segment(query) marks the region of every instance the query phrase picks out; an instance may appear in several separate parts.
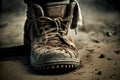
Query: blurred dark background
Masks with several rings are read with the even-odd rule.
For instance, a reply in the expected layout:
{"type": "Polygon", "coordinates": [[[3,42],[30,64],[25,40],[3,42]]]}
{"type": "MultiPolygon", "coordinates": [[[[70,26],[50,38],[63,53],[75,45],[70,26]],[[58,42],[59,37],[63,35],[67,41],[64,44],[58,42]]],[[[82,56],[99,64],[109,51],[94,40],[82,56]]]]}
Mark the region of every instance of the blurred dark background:
{"type": "MultiPolygon", "coordinates": [[[[120,1],[118,0],[78,0],[78,1],[83,3],[87,3],[91,5],[98,5],[95,7],[101,8],[99,7],[104,7],[104,9],[106,9],[119,10],[120,12],[120,1]]],[[[24,10],[25,6],[24,2],[22,1],[24,0],[0,0],[1,10],[3,12],[8,12],[15,11],[24,10]]]]}

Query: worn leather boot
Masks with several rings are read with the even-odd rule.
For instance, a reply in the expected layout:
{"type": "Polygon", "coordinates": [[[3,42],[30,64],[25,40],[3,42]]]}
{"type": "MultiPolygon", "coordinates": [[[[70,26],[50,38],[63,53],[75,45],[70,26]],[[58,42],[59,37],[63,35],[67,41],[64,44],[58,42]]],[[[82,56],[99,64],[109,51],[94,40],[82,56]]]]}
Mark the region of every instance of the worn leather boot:
{"type": "Polygon", "coordinates": [[[73,0],[64,0],[56,2],[54,1],[46,3],[43,5],[39,2],[28,2],[27,5],[27,18],[24,29],[24,43],[31,48],[30,61],[31,65],[36,69],[40,70],[51,69],[59,69],[63,68],[67,69],[78,68],[80,65],[80,57],[78,51],[78,50],[75,46],[71,38],[68,33],[69,32],[69,28],[75,29],[81,22],[80,10],[77,1],[73,0]]]}

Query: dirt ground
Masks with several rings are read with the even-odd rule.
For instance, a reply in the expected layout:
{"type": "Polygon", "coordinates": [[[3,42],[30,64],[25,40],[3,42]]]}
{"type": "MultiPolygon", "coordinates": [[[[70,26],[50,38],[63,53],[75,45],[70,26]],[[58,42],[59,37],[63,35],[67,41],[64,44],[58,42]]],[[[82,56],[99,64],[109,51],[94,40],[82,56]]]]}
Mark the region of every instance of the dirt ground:
{"type": "Polygon", "coordinates": [[[82,27],[78,27],[76,36],[74,30],[70,30],[70,32],[69,32],[72,36],[81,56],[81,68],[64,74],[45,75],[41,74],[36,74],[29,66],[29,53],[20,45],[23,45],[23,30],[24,22],[26,18],[25,13],[24,11],[16,13],[2,14],[0,16],[0,66],[0,80],[120,80],[120,17],[119,12],[110,10],[103,10],[102,8],[98,9],[93,6],[87,4],[81,5],[83,17],[83,25],[82,27]]]}

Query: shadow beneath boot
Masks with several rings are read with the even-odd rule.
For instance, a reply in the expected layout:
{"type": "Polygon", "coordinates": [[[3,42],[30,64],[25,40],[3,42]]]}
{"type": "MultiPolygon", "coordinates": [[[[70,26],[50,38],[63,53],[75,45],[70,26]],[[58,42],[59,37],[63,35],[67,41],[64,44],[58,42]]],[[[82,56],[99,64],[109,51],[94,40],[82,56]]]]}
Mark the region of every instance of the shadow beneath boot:
{"type": "Polygon", "coordinates": [[[30,50],[31,49],[23,45],[19,46],[18,46],[6,48],[0,48],[0,57],[6,57],[19,56],[29,56],[30,50]]]}
{"type": "Polygon", "coordinates": [[[30,52],[30,48],[25,47],[27,46],[21,45],[22,46],[18,46],[7,48],[0,48],[0,62],[5,61],[18,61],[23,64],[21,65],[25,67],[26,70],[27,68],[28,74],[41,75],[58,75],[70,73],[72,71],[76,69],[58,69],[44,70],[36,70],[32,67],[30,65],[30,61],[29,63],[30,59],[29,60],[30,52]]]}
{"type": "Polygon", "coordinates": [[[0,48],[0,62],[5,61],[12,61],[17,62],[15,61],[22,63],[24,67],[24,64],[26,66],[27,64],[27,67],[30,63],[29,60],[30,52],[30,48],[27,47],[23,45],[19,45],[21,46],[17,46],[6,48],[0,48]]]}

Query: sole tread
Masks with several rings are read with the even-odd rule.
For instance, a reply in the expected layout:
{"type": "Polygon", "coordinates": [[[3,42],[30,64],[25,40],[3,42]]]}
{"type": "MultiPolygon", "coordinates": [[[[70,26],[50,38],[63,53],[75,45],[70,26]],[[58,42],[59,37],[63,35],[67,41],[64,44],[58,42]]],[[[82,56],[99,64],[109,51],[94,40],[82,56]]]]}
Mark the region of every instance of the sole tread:
{"type": "Polygon", "coordinates": [[[43,67],[37,66],[32,65],[34,66],[31,66],[34,68],[32,69],[39,70],[48,70],[61,69],[74,69],[79,67],[79,65],[71,64],[66,65],[68,64],[60,64],[58,65],[52,65],[48,66],[50,65],[46,66],[41,66],[43,67]]]}

